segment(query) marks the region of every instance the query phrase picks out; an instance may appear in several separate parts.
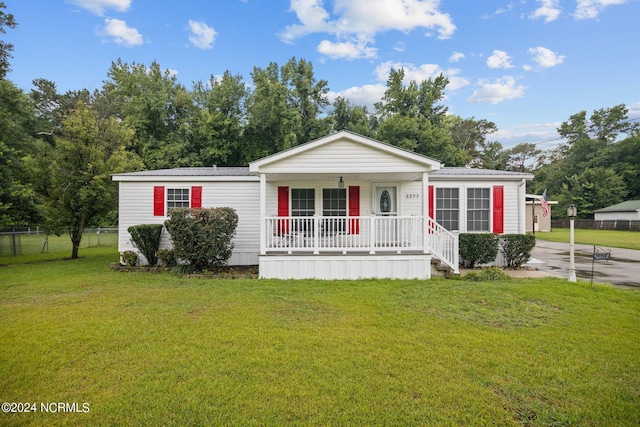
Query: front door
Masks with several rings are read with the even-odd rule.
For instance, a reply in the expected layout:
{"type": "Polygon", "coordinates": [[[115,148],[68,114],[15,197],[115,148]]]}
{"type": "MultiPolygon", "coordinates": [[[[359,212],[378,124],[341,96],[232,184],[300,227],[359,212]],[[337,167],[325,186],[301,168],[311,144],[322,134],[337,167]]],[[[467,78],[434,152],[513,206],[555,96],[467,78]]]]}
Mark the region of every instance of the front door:
{"type": "Polygon", "coordinates": [[[397,219],[392,217],[398,216],[398,186],[390,184],[375,184],[372,211],[375,215],[376,227],[376,241],[379,246],[392,246],[396,244],[397,236],[397,219]]]}

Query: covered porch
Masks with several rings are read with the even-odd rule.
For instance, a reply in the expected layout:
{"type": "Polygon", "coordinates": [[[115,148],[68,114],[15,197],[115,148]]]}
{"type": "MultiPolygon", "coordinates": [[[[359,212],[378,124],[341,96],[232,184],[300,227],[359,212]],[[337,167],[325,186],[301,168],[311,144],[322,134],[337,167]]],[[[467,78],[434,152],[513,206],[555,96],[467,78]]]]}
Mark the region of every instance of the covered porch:
{"type": "Polygon", "coordinates": [[[440,168],[440,162],[383,143],[346,132],[341,132],[251,163],[250,170],[260,176],[260,278],[297,278],[346,279],[369,278],[431,278],[431,259],[437,259],[454,273],[458,273],[458,238],[435,222],[429,214],[429,173],[440,168]]]}

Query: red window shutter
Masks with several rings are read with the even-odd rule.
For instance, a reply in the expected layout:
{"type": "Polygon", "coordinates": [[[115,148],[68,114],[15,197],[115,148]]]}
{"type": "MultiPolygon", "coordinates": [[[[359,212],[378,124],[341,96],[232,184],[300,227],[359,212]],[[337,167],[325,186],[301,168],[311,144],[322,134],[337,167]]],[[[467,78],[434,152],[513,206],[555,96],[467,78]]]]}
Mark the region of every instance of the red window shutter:
{"type": "Polygon", "coordinates": [[[433,185],[429,185],[428,188],[428,216],[433,219],[435,219],[435,190],[433,185]]]}
{"type": "Polygon", "coordinates": [[[500,234],[504,233],[504,186],[493,186],[493,232],[500,234]]]}
{"type": "MultiPolygon", "coordinates": [[[[278,188],[278,217],[289,217],[289,187],[282,186],[278,188]]],[[[278,234],[289,234],[289,220],[278,220],[278,234]]]]}
{"type": "MultiPolygon", "coordinates": [[[[348,215],[352,217],[356,217],[360,216],[360,186],[349,186],[348,202],[349,204],[348,215]]],[[[348,234],[359,234],[359,219],[350,219],[349,221],[348,234]]]]}
{"type": "Polygon", "coordinates": [[[154,216],[164,216],[164,204],[165,186],[154,186],[154,199],[153,206],[154,216]]]}
{"type": "Polygon", "coordinates": [[[191,191],[191,208],[201,208],[202,206],[202,186],[192,186],[191,191]]]}

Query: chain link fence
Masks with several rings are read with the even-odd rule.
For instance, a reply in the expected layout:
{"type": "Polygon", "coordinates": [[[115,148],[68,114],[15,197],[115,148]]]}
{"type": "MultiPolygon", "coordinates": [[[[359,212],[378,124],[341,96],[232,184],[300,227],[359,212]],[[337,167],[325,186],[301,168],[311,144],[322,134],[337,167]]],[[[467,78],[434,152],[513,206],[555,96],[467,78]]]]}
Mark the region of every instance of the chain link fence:
{"type": "MultiPolygon", "coordinates": [[[[48,234],[38,228],[34,228],[25,227],[0,231],[0,257],[12,257],[31,254],[68,251],[70,253],[72,249],[72,244],[68,234],[64,233],[59,236],[48,234]]],[[[118,228],[114,227],[85,228],[80,246],[80,248],[86,248],[96,246],[107,246],[116,247],[118,243],[118,228]]]]}
{"type": "MultiPolygon", "coordinates": [[[[640,231],[640,220],[605,220],[583,219],[575,219],[574,224],[575,228],[580,229],[616,230],[627,231],[640,231]]],[[[570,228],[570,219],[562,219],[560,220],[552,220],[552,228],[570,228]]]]}

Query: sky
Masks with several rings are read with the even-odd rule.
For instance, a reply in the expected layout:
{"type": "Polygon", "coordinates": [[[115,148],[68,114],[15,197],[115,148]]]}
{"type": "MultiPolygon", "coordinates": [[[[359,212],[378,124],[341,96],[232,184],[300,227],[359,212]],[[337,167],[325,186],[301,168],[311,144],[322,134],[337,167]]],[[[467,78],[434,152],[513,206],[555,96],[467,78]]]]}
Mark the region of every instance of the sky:
{"type": "Polygon", "coordinates": [[[59,91],[101,88],[113,61],[149,65],[154,61],[175,74],[179,82],[190,89],[194,83],[222,75],[226,71],[241,75],[249,85],[254,67],[265,68],[273,61],[281,66],[294,57],[312,62],[316,79],[328,81],[330,101],[341,95],[356,105],[366,105],[371,113],[383,94],[390,69],[405,68],[406,78],[420,82],[443,73],[449,80],[442,103],[453,113],[464,118],[486,119],[495,123],[500,131],[487,138],[509,148],[521,142],[535,143],[540,149],[552,149],[560,142],[556,128],[574,114],[624,104],[630,109],[629,118],[640,120],[640,0],[234,0],[4,0],[6,13],[12,13],[19,26],[0,36],[15,47],[7,78],[28,93],[36,77],[54,81],[59,91]]]}

